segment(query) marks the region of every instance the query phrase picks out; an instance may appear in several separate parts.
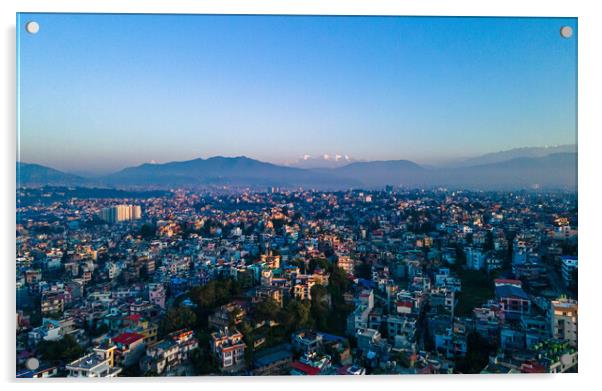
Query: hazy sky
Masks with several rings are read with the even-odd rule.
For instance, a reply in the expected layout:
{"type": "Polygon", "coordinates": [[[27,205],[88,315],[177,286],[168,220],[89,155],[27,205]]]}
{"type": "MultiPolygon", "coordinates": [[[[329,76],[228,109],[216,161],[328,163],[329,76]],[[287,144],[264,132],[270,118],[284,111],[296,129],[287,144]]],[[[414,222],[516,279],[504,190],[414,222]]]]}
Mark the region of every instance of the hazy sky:
{"type": "Polygon", "coordinates": [[[245,156],[277,163],[291,162],[304,155],[339,154],[367,160],[406,159],[427,163],[519,147],[576,143],[576,85],[577,19],[540,18],[315,17],[251,16],[23,14],[18,19],[20,159],[70,171],[106,172],[151,161],[161,162],[215,156],[245,156]],[[32,19],[40,23],[40,31],[33,36],[25,32],[24,25],[32,19]],[[575,34],[568,40],[558,34],[562,25],[572,25],[575,34]]]}

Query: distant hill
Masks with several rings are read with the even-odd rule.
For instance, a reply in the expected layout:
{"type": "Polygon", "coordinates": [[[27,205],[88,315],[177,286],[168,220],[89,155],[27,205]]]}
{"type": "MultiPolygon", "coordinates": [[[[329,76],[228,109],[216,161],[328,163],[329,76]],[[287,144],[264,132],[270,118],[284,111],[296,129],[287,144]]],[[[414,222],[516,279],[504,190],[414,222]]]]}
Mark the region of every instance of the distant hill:
{"type": "Polygon", "coordinates": [[[65,173],[61,171],[41,165],[21,162],[17,162],[16,169],[17,185],[24,185],[32,186],[43,185],[52,185],[56,186],[63,185],[85,185],[88,181],[84,178],[76,175],[65,173]]]}
{"type": "Polygon", "coordinates": [[[262,186],[304,186],[327,187],[343,185],[338,178],[327,173],[318,173],[298,168],[285,167],[259,161],[245,157],[223,157],[219,156],[206,159],[196,159],[188,161],[159,164],[144,164],[140,166],[128,168],[104,178],[105,183],[116,185],[234,185],[245,186],[249,185],[262,186]]]}
{"type": "Polygon", "coordinates": [[[487,189],[551,188],[577,189],[577,153],[555,153],[542,157],[522,157],[496,163],[478,165],[466,167],[442,169],[436,170],[436,176],[432,179],[433,183],[437,183],[444,186],[448,186],[487,189]]]}
{"type": "Polygon", "coordinates": [[[577,189],[577,153],[550,153],[542,157],[520,157],[492,163],[458,167],[451,166],[426,168],[407,160],[357,162],[336,168],[305,169],[281,166],[244,157],[218,157],[160,164],[146,164],[128,168],[101,178],[87,179],[39,165],[22,163],[17,165],[18,175],[21,185],[72,185],[128,188],[135,187],[169,188],[175,186],[218,186],[222,185],[260,187],[276,186],[283,187],[300,187],[333,190],[355,188],[378,188],[387,185],[410,187],[445,187],[489,190],[494,189],[506,190],[523,189],[577,189]]]}
{"type": "Polygon", "coordinates": [[[339,177],[360,182],[362,185],[372,187],[390,184],[411,186],[422,185],[429,185],[429,171],[415,163],[407,160],[393,160],[389,161],[357,162],[335,169],[329,171],[339,177]]]}
{"type": "Polygon", "coordinates": [[[486,154],[477,157],[466,159],[453,165],[457,167],[465,167],[497,163],[519,158],[537,158],[559,153],[577,153],[577,149],[576,145],[572,144],[570,145],[563,145],[547,147],[533,147],[517,148],[509,150],[486,154]]]}

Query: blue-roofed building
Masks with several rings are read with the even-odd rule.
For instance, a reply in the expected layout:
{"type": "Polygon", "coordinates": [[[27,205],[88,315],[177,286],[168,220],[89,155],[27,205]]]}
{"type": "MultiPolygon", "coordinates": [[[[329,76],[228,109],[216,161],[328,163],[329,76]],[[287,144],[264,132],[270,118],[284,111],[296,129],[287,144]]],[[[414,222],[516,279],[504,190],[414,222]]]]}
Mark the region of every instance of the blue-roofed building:
{"type": "Polygon", "coordinates": [[[364,288],[369,289],[375,289],[377,286],[377,284],[373,281],[361,278],[357,278],[357,284],[364,288]]]}
{"type": "Polygon", "coordinates": [[[36,369],[32,370],[27,370],[29,369],[18,371],[16,374],[16,378],[41,378],[54,377],[58,374],[58,369],[56,366],[48,365],[42,365],[36,369]]]}
{"type": "Polygon", "coordinates": [[[176,297],[183,293],[187,292],[190,287],[190,282],[187,278],[177,277],[172,277],[170,280],[170,284],[171,296],[176,297]]]}
{"type": "Polygon", "coordinates": [[[283,344],[264,350],[257,355],[253,362],[253,366],[252,375],[283,375],[288,374],[293,357],[291,346],[290,344],[283,344]]]}
{"type": "Polygon", "coordinates": [[[500,304],[506,318],[517,318],[522,315],[531,313],[531,301],[529,297],[521,287],[511,284],[496,284],[495,290],[496,298],[500,304]]]}
{"type": "Polygon", "coordinates": [[[316,334],[319,334],[324,342],[342,342],[346,341],[346,338],[344,337],[331,334],[327,333],[319,332],[316,334]]]}

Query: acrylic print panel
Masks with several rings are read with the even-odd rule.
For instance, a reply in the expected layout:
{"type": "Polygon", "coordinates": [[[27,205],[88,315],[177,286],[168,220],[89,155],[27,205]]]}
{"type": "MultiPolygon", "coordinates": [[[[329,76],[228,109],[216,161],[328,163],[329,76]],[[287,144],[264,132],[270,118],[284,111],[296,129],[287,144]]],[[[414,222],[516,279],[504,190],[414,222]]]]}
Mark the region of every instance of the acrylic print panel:
{"type": "Polygon", "coordinates": [[[235,375],[338,375],[577,372],[577,155],[576,136],[577,20],[573,18],[521,18],[40,14],[18,14],[18,124],[16,274],[17,320],[17,377],[90,377],[235,375]]]}

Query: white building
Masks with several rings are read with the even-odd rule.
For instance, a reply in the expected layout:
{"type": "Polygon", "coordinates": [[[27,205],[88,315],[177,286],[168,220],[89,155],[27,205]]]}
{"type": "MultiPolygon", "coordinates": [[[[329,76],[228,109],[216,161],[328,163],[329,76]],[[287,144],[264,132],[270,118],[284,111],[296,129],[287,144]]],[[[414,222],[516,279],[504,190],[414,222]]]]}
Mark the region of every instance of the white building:
{"type": "Polygon", "coordinates": [[[125,221],[137,220],[141,218],[141,207],[138,205],[117,205],[105,208],[100,211],[99,216],[102,219],[110,223],[120,222],[125,221]]]}
{"type": "Polygon", "coordinates": [[[559,340],[569,341],[570,346],[577,347],[578,335],[578,304],[576,300],[566,299],[560,299],[551,301],[550,306],[550,316],[552,337],[559,340]]]}
{"type": "Polygon", "coordinates": [[[123,369],[114,366],[114,354],[116,347],[112,346],[113,347],[103,348],[99,347],[94,349],[94,352],[89,354],[66,365],[66,368],[69,372],[68,377],[116,377],[123,369]]]}

